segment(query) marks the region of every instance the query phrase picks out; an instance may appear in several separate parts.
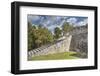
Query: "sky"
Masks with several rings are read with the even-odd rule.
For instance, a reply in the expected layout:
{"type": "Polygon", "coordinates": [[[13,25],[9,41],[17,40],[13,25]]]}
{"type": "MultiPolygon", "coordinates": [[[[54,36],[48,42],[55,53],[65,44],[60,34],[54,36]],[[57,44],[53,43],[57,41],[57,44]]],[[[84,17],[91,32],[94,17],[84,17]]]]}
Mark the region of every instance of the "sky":
{"type": "Polygon", "coordinates": [[[46,15],[30,15],[30,14],[27,16],[28,22],[31,22],[33,26],[38,26],[39,25],[43,26],[47,28],[52,32],[54,31],[55,27],[59,27],[61,30],[61,28],[63,24],[63,23],[67,22],[75,27],[76,26],[83,26],[87,24],[88,24],[88,17],[84,17],[74,16],[60,16],[46,15]]]}

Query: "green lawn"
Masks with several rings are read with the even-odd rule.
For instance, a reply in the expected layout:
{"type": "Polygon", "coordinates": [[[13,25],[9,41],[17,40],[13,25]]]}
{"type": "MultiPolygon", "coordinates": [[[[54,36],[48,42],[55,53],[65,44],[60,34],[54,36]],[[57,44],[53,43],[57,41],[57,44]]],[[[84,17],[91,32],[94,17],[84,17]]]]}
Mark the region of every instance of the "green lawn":
{"type": "Polygon", "coordinates": [[[30,60],[54,60],[67,59],[78,59],[78,57],[73,56],[78,53],[74,52],[65,52],[63,53],[59,53],[46,55],[40,56],[36,56],[31,58],[30,60]]]}

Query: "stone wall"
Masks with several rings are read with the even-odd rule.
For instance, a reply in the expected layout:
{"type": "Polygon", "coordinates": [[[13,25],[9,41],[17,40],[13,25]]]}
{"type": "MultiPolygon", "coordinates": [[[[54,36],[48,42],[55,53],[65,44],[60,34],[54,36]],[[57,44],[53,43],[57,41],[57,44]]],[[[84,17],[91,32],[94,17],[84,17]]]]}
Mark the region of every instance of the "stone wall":
{"type": "Polygon", "coordinates": [[[67,36],[62,38],[55,42],[55,43],[42,46],[42,47],[29,51],[28,54],[29,58],[28,56],[29,60],[30,58],[36,56],[45,55],[57,53],[65,52],[69,51],[71,39],[73,37],[70,35],[67,36]]]}
{"type": "Polygon", "coordinates": [[[88,33],[87,28],[88,30],[87,26],[83,26],[79,27],[76,27],[73,29],[74,30],[66,34],[67,35],[61,38],[55,42],[51,44],[45,45],[39,48],[32,50],[28,52],[28,56],[29,60],[31,57],[45,55],[51,54],[64,52],[68,52],[69,50],[72,51],[81,52],[86,54],[87,56],[88,50],[88,45],[87,47],[88,43],[88,33]]]}
{"type": "Polygon", "coordinates": [[[87,33],[80,33],[82,34],[73,35],[72,38],[70,48],[72,51],[79,51],[77,50],[81,51],[88,50],[86,48],[88,43],[86,42],[88,42],[87,39],[88,41],[87,37],[87,33]],[[84,43],[86,46],[85,45],[83,49],[81,48],[83,45],[84,43]]]}
{"type": "Polygon", "coordinates": [[[80,27],[75,29],[74,31],[73,29],[73,33],[70,47],[70,51],[75,51],[80,53],[81,55],[79,56],[83,57],[87,57],[88,53],[88,33],[87,29],[88,29],[85,25],[84,27],[80,27]]]}

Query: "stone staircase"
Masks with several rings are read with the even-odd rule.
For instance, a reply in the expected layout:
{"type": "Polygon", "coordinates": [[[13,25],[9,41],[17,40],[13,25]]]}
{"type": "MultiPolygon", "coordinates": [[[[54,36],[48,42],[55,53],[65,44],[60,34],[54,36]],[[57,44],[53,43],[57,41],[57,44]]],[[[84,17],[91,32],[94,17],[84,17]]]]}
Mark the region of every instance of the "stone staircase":
{"type": "Polygon", "coordinates": [[[69,50],[71,39],[72,36],[70,35],[57,41],[51,44],[45,45],[38,48],[32,50],[28,52],[28,57],[29,59],[35,56],[38,56],[51,54],[64,52],[69,51],[69,50]]]}

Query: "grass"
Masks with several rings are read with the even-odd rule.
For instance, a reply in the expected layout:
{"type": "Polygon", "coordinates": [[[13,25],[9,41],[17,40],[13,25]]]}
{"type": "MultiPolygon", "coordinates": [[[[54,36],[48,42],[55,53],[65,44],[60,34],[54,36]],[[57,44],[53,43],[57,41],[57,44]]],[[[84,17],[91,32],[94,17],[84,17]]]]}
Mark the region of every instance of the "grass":
{"type": "Polygon", "coordinates": [[[72,55],[77,54],[76,52],[64,52],[62,53],[50,54],[49,55],[37,56],[31,58],[30,60],[59,60],[62,59],[60,60],[65,59],[78,59],[78,57],[72,55]]]}

